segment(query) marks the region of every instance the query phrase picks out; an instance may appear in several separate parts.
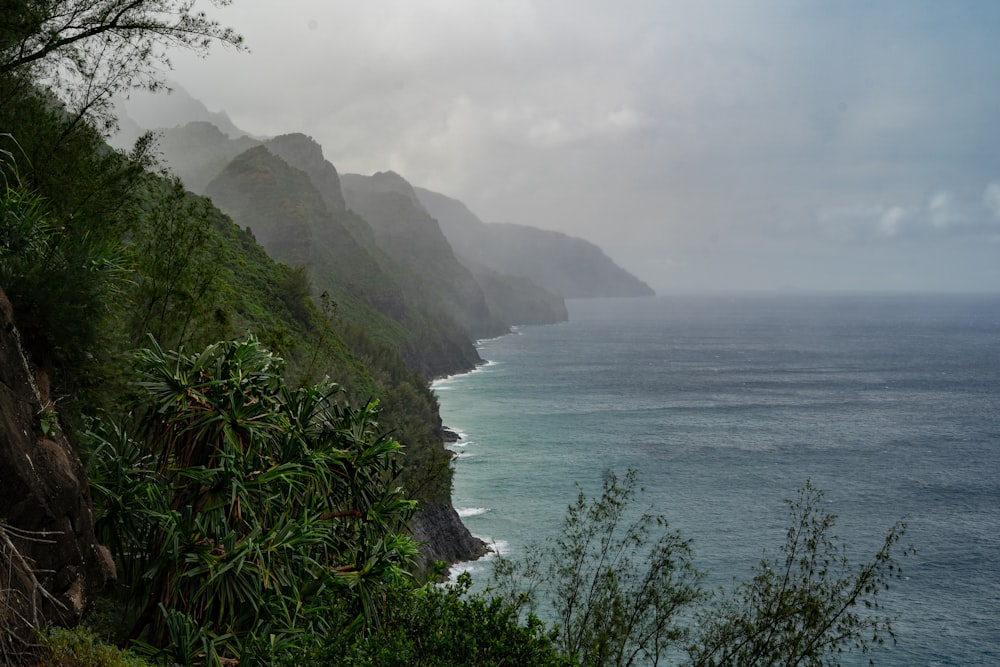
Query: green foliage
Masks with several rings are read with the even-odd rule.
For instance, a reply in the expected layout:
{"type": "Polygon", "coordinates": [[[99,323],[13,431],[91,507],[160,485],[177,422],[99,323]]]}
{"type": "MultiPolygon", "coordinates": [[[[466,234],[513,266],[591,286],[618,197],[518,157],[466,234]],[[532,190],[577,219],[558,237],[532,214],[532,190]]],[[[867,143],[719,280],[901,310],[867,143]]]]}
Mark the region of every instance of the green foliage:
{"type": "MultiPolygon", "coordinates": [[[[84,114],[107,126],[112,126],[110,99],[114,93],[137,87],[156,88],[162,86],[163,71],[170,69],[165,47],[183,47],[204,54],[212,44],[218,42],[240,47],[243,38],[195,9],[196,1],[188,0],[14,0],[5,3],[0,13],[0,24],[4,29],[0,42],[0,76],[28,75],[46,82],[75,113],[84,114]]],[[[215,5],[229,4],[228,0],[212,0],[215,5]]]]}
{"type": "Polygon", "coordinates": [[[657,664],[670,647],[675,647],[686,638],[686,629],[680,621],[681,612],[701,597],[698,586],[701,577],[691,564],[691,546],[674,531],[669,530],[665,518],[644,513],[634,518],[630,509],[636,493],[636,472],[631,470],[620,483],[614,473],[605,481],[601,497],[589,501],[582,492],[567,511],[561,537],[539,550],[532,550],[536,557],[520,565],[502,557],[497,560],[496,575],[500,589],[510,598],[534,605],[538,592],[547,587],[556,624],[555,643],[560,650],[587,666],[657,664]]]}
{"type": "Polygon", "coordinates": [[[69,629],[57,628],[49,628],[40,635],[42,658],[40,663],[50,667],[151,667],[152,664],[129,652],[103,642],[91,631],[84,628],[69,629]]]}
{"type": "Polygon", "coordinates": [[[386,617],[378,634],[367,636],[341,633],[310,661],[302,660],[296,664],[334,665],[348,667],[449,667],[463,665],[530,665],[540,667],[560,667],[576,664],[554,649],[552,635],[536,617],[529,617],[526,623],[520,624],[518,607],[503,598],[467,595],[472,580],[467,573],[459,577],[457,584],[445,586],[428,584],[416,589],[394,588],[386,609],[386,617]]]}
{"type": "Polygon", "coordinates": [[[198,353],[168,352],[154,345],[137,356],[139,396],[133,413],[139,426],[133,437],[122,426],[98,425],[93,433],[98,442],[92,457],[92,480],[97,526],[122,567],[122,590],[132,610],[132,636],[163,650],[179,663],[205,661],[212,664],[225,655],[240,656],[247,665],[259,651],[283,651],[302,632],[325,634],[331,631],[324,608],[340,600],[364,629],[377,624],[388,587],[403,582],[416,546],[401,534],[415,504],[402,498],[395,483],[397,442],[380,434],[374,404],[355,410],[336,402],[340,391],[332,383],[291,389],[281,379],[282,362],[249,337],[242,341],[215,344],[198,353]]]}
{"type": "Polygon", "coordinates": [[[822,494],[808,482],[790,505],[791,523],[780,559],[762,562],[755,577],[730,594],[709,599],[700,591],[700,575],[692,568],[690,544],[668,529],[662,518],[643,514],[629,522],[637,477],[632,470],[621,483],[613,474],[605,483],[601,497],[589,501],[581,494],[568,510],[562,535],[519,564],[500,557],[495,564],[498,589],[511,601],[533,610],[540,596],[549,596],[549,611],[554,620],[553,646],[583,665],[656,665],[665,660],[677,665],[686,652],[686,664],[698,667],[730,665],[837,665],[840,654],[854,650],[867,654],[893,636],[891,618],[880,609],[878,596],[900,572],[895,553],[904,532],[903,524],[894,525],[870,561],[854,565],[831,533],[836,517],[822,510],[822,494]]]}
{"type": "Polygon", "coordinates": [[[224,335],[227,323],[218,277],[218,266],[222,256],[221,237],[214,228],[212,206],[208,200],[190,195],[178,180],[149,177],[144,192],[143,203],[130,231],[127,249],[135,270],[134,287],[130,296],[128,339],[131,345],[140,346],[147,335],[151,335],[168,347],[214,339],[212,334],[224,335]]]}
{"type": "MultiPolygon", "coordinates": [[[[795,501],[788,501],[792,521],[779,557],[761,562],[754,577],[699,617],[697,638],[690,648],[691,664],[701,667],[724,665],[837,665],[841,653],[855,649],[866,655],[889,640],[895,641],[891,618],[881,610],[879,596],[901,572],[894,555],[906,527],[899,522],[890,530],[871,560],[860,565],[851,564],[846,545],[835,544],[832,532],[836,517],[822,509],[823,493],[807,482],[795,501]]],[[[912,550],[904,547],[903,556],[912,550]]]]}
{"type": "Polygon", "coordinates": [[[86,230],[59,217],[44,197],[24,186],[10,152],[5,152],[6,163],[0,163],[4,181],[0,193],[0,284],[15,308],[19,326],[30,354],[38,365],[68,370],[62,380],[76,379],[91,367],[84,362],[94,357],[109,304],[121,289],[125,281],[125,270],[119,244],[96,231],[86,230]]]}

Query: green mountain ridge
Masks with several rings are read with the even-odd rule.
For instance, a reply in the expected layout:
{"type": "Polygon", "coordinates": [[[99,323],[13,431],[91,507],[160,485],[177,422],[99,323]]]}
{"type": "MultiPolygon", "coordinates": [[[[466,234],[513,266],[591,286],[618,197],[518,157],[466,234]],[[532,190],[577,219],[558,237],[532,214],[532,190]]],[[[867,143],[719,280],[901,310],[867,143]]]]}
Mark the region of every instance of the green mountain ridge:
{"type": "MultiPolygon", "coordinates": [[[[258,146],[236,157],[206,188],[206,193],[241,226],[250,228],[274,259],[305,269],[316,293],[327,293],[336,302],[340,318],[350,325],[365,328],[381,341],[398,350],[411,366],[429,377],[471,369],[480,361],[471,342],[454,322],[450,321],[437,305],[413,290],[405,290],[400,283],[404,281],[413,284],[418,279],[373,248],[369,249],[359,243],[342,221],[356,216],[346,211],[339,216],[333,215],[307,173],[288,164],[265,146],[258,146]]],[[[354,219],[354,226],[364,225],[364,221],[354,219]]]]}

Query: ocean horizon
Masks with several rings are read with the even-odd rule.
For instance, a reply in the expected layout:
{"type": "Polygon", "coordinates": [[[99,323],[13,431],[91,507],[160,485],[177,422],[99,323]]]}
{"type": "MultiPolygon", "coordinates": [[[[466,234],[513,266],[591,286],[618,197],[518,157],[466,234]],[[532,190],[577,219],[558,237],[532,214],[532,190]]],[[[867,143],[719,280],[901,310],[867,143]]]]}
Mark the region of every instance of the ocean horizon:
{"type": "MultiPolygon", "coordinates": [[[[874,655],[879,665],[1000,665],[1000,495],[1000,294],[798,294],[685,295],[568,301],[570,321],[555,325],[518,327],[512,334],[478,343],[485,364],[470,373],[434,381],[444,424],[457,432],[453,502],[469,530],[512,559],[559,531],[566,507],[580,491],[594,496],[608,474],[637,470],[643,491],[639,502],[662,514],[694,544],[695,566],[707,573],[706,589],[725,589],[750,578],[763,555],[777,553],[788,525],[785,502],[808,481],[825,492],[825,508],[839,516],[836,533],[858,563],[873,554],[894,522],[904,519],[916,554],[901,561],[904,573],[882,600],[897,617],[898,644],[874,655]]],[[[456,567],[469,571],[480,586],[490,578],[490,558],[456,567]]],[[[843,664],[868,664],[860,655],[843,664]]]]}

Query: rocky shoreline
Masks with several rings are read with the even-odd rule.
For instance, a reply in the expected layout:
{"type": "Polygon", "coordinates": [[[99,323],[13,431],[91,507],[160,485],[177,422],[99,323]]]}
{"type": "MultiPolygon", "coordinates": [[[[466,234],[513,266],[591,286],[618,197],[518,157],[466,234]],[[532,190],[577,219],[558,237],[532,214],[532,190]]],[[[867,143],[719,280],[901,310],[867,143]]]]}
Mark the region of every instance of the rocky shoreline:
{"type": "MultiPolygon", "coordinates": [[[[490,547],[482,540],[472,535],[461,520],[450,499],[431,505],[422,505],[419,511],[410,524],[410,529],[414,539],[422,545],[421,550],[424,560],[419,569],[423,572],[431,572],[436,561],[444,562],[449,566],[480,559],[491,551],[490,547]]],[[[446,427],[441,427],[439,432],[443,444],[457,442],[461,436],[456,432],[446,427]]]]}
{"type": "Polygon", "coordinates": [[[422,544],[422,553],[425,559],[421,570],[428,573],[432,571],[436,560],[452,565],[464,562],[477,560],[489,553],[490,549],[485,542],[473,536],[462,522],[450,501],[422,507],[410,524],[410,530],[415,540],[422,544]]]}

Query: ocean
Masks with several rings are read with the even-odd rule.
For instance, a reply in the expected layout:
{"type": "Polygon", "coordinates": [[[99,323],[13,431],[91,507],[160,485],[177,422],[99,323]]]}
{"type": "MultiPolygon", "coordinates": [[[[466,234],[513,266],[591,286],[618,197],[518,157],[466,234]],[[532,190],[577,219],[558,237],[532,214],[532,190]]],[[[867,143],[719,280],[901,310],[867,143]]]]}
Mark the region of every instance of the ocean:
{"type": "MultiPolygon", "coordinates": [[[[773,556],[785,538],[788,500],[808,481],[825,492],[825,508],[839,516],[835,532],[858,560],[872,554],[897,519],[908,523],[905,539],[917,552],[902,561],[904,575],[883,598],[896,615],[897,645],[875,654],[876,665],[1000,665],[1000,295],[859,295],[757,294],[569,300],[570,321],[559,325],[520,327],[511,335],[479,342],[480,355],[488,362],[473,372],[434,382],[445,424],[457,432],[453,502],[470,530],[513,559],[559,530],[566,507],[580,490],[595,496],[609,472],[638,471],[642,500],[694,542],[695,566],[709,574],[705,585],[711,590],[749,579],[765,551],[773,556]]],[[[480,584],[489,580],[490,558],[464,566],[480,584]]]]}

